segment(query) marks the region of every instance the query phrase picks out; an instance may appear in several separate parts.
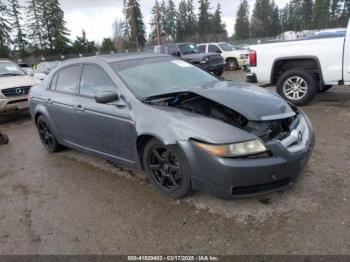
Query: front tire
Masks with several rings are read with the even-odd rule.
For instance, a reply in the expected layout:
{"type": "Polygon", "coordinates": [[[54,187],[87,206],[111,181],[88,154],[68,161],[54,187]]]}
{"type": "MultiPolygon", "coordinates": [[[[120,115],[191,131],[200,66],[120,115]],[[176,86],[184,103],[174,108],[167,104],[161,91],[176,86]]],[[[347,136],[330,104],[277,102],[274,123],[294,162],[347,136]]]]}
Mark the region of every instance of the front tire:
{"type": "Polygon", "coordinates": [[[44,116],[40,116],[37,121],[37,127],[39,134],[40,139],[44,147],[50,152],[55,152],[59,151],[63,148],[62,147],[58,142],[53,132],[51,127],[49,126],[48,122],[44,116]]]}
{"type": "Polygon", "coordinates": [[[176,199],[184,198],[192,189],[189,168],[184,156],[179,149],[175,145],[169,146],[164,145],[156,139],[153,139],[148,142],[143,151],[143,165],[151,183],[155,186],[157,190],[168,197],[176,199]]]}
{"type": "Polygon", "coordinates": [[[277,91],[280,96],[292,103],[298,106],[302,106],[307,104],[314,99],[318,91],[318,87],[316,79],[312,75],[312,74],[305,70],[301,69],[293,69],[287,71],[278,79],[277,86],[277,91]]]}

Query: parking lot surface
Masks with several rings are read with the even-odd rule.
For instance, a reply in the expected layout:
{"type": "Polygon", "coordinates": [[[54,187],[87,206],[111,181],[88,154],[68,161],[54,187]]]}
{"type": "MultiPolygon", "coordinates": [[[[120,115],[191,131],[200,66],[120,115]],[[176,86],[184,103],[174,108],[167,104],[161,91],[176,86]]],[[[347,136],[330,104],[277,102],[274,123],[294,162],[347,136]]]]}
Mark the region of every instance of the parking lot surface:
{"type": "MultiPolygon", "coordinates": [[[[10,144],[0,146],[0,254],[190,254],[350,254],[350,87],[335,87],[326,93],[318,95],[317,99],[302,109],[309,115],[316,130],[316,145],[306,171],[294,188],[285,192],[272,194],[262,197],[231,201],[225,201],[200,193],[195,193],[183,200],[168,199],[158,193],[139,171],[116,167],[103,160],[68,149],[56,154],[48,154],[42,146],[33,123],[26,113],[0,118],[0,129],[10,137],[10,144]]],[[[245,80],[242,72],[224,73],[224,78],[245,80]]]]}

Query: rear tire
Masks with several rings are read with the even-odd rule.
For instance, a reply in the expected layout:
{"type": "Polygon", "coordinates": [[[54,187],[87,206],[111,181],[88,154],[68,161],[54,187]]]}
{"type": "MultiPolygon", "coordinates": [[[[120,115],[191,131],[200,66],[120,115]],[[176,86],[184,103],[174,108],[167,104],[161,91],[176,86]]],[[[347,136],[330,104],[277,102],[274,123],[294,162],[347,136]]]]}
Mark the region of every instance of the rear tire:
{"type": "Polygon", "coordinates": [[[44,116],[40,116],[37,121],[37,127],[39,134],[40,139],[44,147],[50,152],[56,152],[61,151],[62,147],[58,142],[48,122],[44,116]]]}
{"type": "Polygon", "coordinates": [[[277,84],[277,90],[278,94],[288,101],[298,106],[306,105],[307,104],[314,99],[318,91],[318,85],[316,79],[312,75],[312,74],[307,71],[303,69],[292,69],[287,71],[278,79],[277,84]]]}
{"type": "Polygon", "coordinates": [[[143,165],[151,183],[155,186],[157,190],[168,197],[176,199],[184,198],[192,189],[189,168],[186,159],[177,146],[173,145],[169,146],[164,145],[156,139],[151,139],[146,145],[143,151],[143,165]]]}
{"type": "Polygon", "coordinates": [[[228,58],[227,61],[227,70],[230,71],[234,71],[239,69],[239,65],[236,59],[234,58],[228,58]]]}

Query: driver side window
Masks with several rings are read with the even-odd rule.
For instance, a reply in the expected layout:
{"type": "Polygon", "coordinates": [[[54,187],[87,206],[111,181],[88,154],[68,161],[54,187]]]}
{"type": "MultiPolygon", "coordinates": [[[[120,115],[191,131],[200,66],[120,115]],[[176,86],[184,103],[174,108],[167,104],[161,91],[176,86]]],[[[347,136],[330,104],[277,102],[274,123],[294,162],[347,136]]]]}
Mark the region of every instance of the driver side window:
{"type": "Polygon", "coordinates": [[[112,91],[116,91],[116,88],[113,82],[104,70],[100,67],[96,65],[89,64],[85,65],[84,65],[81,78],[80,85],[80,94],[86,96],[93,97],[98,92],[112,91]]]}

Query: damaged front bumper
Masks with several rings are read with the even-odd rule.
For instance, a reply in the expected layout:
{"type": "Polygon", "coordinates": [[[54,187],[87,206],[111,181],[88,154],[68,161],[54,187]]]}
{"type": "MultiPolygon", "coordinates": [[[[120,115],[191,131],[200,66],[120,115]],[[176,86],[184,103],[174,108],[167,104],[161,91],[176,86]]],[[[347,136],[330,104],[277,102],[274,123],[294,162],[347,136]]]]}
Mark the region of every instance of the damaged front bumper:
{"type": "MultiPolygon", "coordinates": [[[[302,134],[302,138],[295,138],[301,140],[300,142],[290,143],[291,139],[283,141],[275,140],[265,143],[272,155],[272,157],[248,159],[237,159],[223,158],[212,155],[202,150],[190,141],[178,141],[189,163],[193,189],[199,191],[208,193],[224,199],[240,198],[264,194],[285,189],[292,186],[303,171],[308,161],[311,154],[315,139],[312,126],[306,115],[300,112],[301,121],[297,132],[302,134]]],[[[291,132],[292,137],[295,132],[291,132]]]]}

